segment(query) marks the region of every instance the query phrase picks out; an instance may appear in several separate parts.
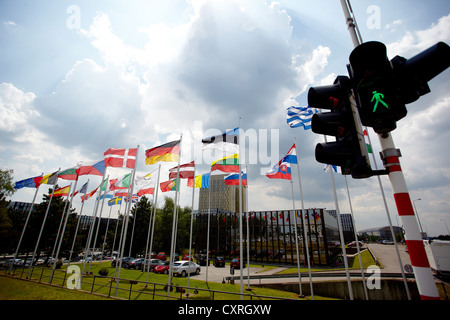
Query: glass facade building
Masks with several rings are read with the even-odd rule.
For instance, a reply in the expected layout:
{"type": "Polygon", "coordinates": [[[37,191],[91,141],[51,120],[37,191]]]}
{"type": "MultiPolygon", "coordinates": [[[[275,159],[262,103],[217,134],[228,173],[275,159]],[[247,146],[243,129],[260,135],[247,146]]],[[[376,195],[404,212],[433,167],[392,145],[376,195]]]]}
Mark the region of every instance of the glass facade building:
{"type": "MultiPolygon", "coordinates": [[[[296,210],[295,215],[293,210],[243,212],[243,243],[244,257],[249,250],[251,262],[261,262],[287,264],[297,264],[295,233],[296,225],[299,247],[300,261],[302,265],[306,265],[305,248],[309,250],[311,262],[315,265],[331,265],[335,263],[338,256],[341,252],[340,247],[337,219],[324,209],[309,209],[305,210],[296,210]],[[304,235],[304,228],[306,228],[308,246],[304,235]],[[300,218],[302,213],[304,219],[300,218]]],[[[211,256],[224,256],[227,260],[239,256],[239,213],[218,209],[212,209],[210,219],[210,241],[209,245],[211,256]]],[[[200,211],[196,218],[196,225],[194,245],[196,253],[205,253],[207,245],[208,213],[200,211]]]]}

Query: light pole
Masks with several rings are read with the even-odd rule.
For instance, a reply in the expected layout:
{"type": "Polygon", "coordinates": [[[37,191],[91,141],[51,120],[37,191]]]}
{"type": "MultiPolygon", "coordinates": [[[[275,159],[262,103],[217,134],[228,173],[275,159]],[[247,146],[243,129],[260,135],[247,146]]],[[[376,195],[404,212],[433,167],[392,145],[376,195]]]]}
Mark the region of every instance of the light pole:
{"type": "Polygon", "coordinates": [[[440,221],[443,221],[445,225],[447,230],[447,234],[450,235],[449,227],[448,226],[445,220],[444,219],[440,219],[440,221]]]}
{"type": "Polygon", "coordinates": [[[416,208],[415,201],[418,201],[422,199],[420,198],[413,200],[414,209],[416,213],[416,214],[419,224],[421,231],[422,234],[424,234],[424,233],[421,222],[420,221],[420,220],[417,209],[416,208]]]}

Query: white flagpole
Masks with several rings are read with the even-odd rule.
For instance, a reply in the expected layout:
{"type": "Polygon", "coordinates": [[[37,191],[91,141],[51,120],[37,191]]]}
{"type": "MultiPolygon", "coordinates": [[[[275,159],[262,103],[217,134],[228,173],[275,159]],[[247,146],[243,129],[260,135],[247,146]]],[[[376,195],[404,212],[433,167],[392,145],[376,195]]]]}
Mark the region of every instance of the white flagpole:
{"type": "Polygon", "coordinates": [[[205,280],[207,284],[208,281],[209,259],[209,250],[210,230],[210,226],[211,206],[211,189],[212,185],[211,180],[212,167],[210,168],[209,181],[209,207],[208,211],[207,228],[207,239],[206,258],[206,276],[205,280]]]}
{"type": "MultiPolygon", "coordinates": [[[[153,206],[153,218],[152,225],[151,236],[149,252],[149,260],[151,259],[151,255],[153,247],[154,232],[156,217],[156,211],[157,205],[158,193],[160,177],[161,164],[159,164],[157,181],[155,187],[155,191],[156,193],[153,206]]],[[[150,263],[147,269],[147,284],[148,282],[150,266],[150,263]]]]}
{"type": "MultiPolygon", "coordinates": [[[[194,161],[194,168],[193,179],[192,198],[192,207],[191,212],[190,231],[189,250],[189,257],[188,261],[190,266],[192,254],[192,241],[193,225],[194,207],[195,183],[195,172],[196,174],[195,165],[195,158],[194,161]]],[[[187,292],[186,296],[189,296],[190,273],[190,267],[189,269],[187,283],[187,292]]]]}
{"type": "Polygon", "coordinates": [[[238,126],[239,134],[238,142],[239,144],[239,198],[239,228],[240,238],[239,236],[240,242],[240,286],[241,300],[243,300],[243,262],[244,264],[243,255],[243,236],[242,211],[243,204],[242,203],[242,186],[241,165],[241,146],[240,142],[241,132],[240,123],[241,117],[239,117],[239,128],[238,126]]]}
{"type": "MultiPolygon", "coordinates": [[[[297,165],[297,169],[299,180],[299,184],[301,200],[301,219],[304,233],[303,236],[305,240],[305,245],[304,252],[305,260],[307,260],[308,269],[310,286],[311,299],[314,300],[313,285],[312,281],[311,268],[310,258],[309,253],[309,249],[307,233],[306,231],[303,212],[305,211],[304,202],[304,200],[302,188],[301,176],[299,162],[299,156],[298,158],[299,153],[297,148],[296,137],[294,137],[294,143],[296,151],[297,165]]],[[[297,223],[297,218],[295,214],[295,220],[297,223]]]]}
{"type": "MultiPolygon", "coordinates": [[[[64,219],[64,222],[62,230],[59,237],[59,241],[55,257],[55,262],[53,265],[52,272],[50,277],[49,284],[51,284],[54,274],[56,268],[56,264],[58,260],[59,256],[60,250],[64,236],[65,230],[70,212],[71,206],[71,201],[66,212],[63,211],[63,214],[62,219],[64,219]]],[[[70,185],[69,192],[67,196],[67,199],[66,206],[69,199],[70,193],[72,189],[72,182],[70,185]]],[[[76,182],[75,185],[76,187],[76,182]]]]}
{"type": "Polygon", "coordinates": [[[180,136],[180,144],[178,161],[176,181],[176,185],[174,205],[173,221],[172,230],[172,234],[170,254],[169,271],[168,283],[167,290],[167,300],[171,299],[170,298],[171,286],[173,267],[174,258],[174,254],[175,248],[174,248],[176,233],[176,226],[178,217],[177,216],[177,203],[179,187],[180,187],[179,176],[181,156],[181,155],[182,133],[180,136]]]}
{"type": "Polygon", "coordinates": [[[246,189],[247,187],[245,206],[246,204],[245,212],[247,212],[246,222],[247,234],[247,246],[246,244],[247,252],[247,290],[250,291],[250,239],[249,220],[248,201],[248,186],[249,188],[248,179],[248,166],[246,166],[247,182],[246,189]]]}
{"type": "MultiPolygon", "coordinates": [[[[37,195],[40,185],[38,185],[35,192],[32,203],[27,216],[21,235],[17,246],[14,255],[14,261],[16,260],[18,255],[19,249],[29,221],[33,207],[34,206],[37,195]]],[[[11,273],[13,266],[13,262],[10,266],[10,271],[11,273]]],[[[33,265],[34,261],[32,260],[30,264],[31,265],[33,265]]]]}
{"type": "MultiPolygon", "coordinates": [[[[132,197],[133,193],[135,176],[136,168],[136,164],[138,163],[138,159],[139,145],[137,147],[136,153],[135,164],[133,170],[132,169],[132,174],[130,186],[128,190],[128,196],[129,200],[126,207],[127,212],[126,213],[125,224],[123,241],[121,249],[120,256],[118,275],[116,281],[115,296],[117,296],[119,284],[120,276],[122,265],[123,255],[126,239],[129,216],[132,204],[132,197]]],[[[116,265],[117,267],[117,262],[116,265]]]]}
{"type": "MultiPolygon", "coordinates": [[[[301,297],[303,296],[302,289],[301,280],[300,263],[300,259],[298,241],[297,219],[296,214],[295,205],[294,194],[293,183],[292,179],[290,179],[292,195],[293,209],[295,225],[295,242],[296,248],[297,266],[299,285],[299,296],[301,297]]],[[[288,212],[288,216],[290,220],[290,216],[288,212]]]]}
{"type": "MultiPolygon", "coordinates": [[[[83,210],[84,206],[84,202],[87,200],[83,200],[82,203],[81,210],[80,208],[80,213],[78,219],[76,228],[72,245],[70,252],[69,258],[69,262],[68,267],[70,264],[71,260],[77,235],[80,223],[83,210]]],[[[88,178],[86,189],[86,191],[89,184],[89,180],[88,178]]],[[[86,196],[86,193],[85,194],[86,196]]]]}
{"type": "MultiPolygon", "coordinates": [[[[49,210],[53,197],[53,196],[57,182],[58,178],[53,186],[52,191],[47,208],[44,217],[43,222],[41,226],[40,233],[39,233],[32,259],[31,258],[32,264],[31,262],[27,273],[27,279],[29,278],[31,270],[31,268],[35,259],[36,253],[39,245],[43,230],[45,225],[49,210]]],[[[60,168],[59,168],[56,174],[60,171],[60,168]]]]}

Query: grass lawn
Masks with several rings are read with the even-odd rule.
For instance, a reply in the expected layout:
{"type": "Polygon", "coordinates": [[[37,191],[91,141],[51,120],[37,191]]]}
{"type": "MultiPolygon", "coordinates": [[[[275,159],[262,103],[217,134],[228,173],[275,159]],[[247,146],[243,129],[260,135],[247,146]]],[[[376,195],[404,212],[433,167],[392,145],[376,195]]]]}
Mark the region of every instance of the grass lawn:
{"type": "MultiPolygon", "coordinates": [[[[67,277],[64,281],[66,265],[56,271],[52,284],[64,287],[47,286],[52,269],[46,268],[40,268],[35,270],[32,275],[33,280],[40,280],[43,284],[0,276],[0,299],[26,299],[35,300],[39,299],[56,300],[80,300],[108,299],[75,290],[66,289],[67,277]]],[[[141,271],[122,269],[120,277],[126,279],[119,282],[117,293],[118,298],[137,300],[167,300],[167,290],[165,286],[168,280],[168,276],[149,272],[149,286],[146,286],[146,274],[141,271]]],[[[240,300],[240,287],[238,283],[232,284],[224,283],[205,282],[191,278],[189,286],[191,287],[189,298],[195,300],[240,300]],[[202,289],[221,291],[213,293],[202,289]]],[[[111,267],[111,263],[107,261],[102,263],[93,263],[91,269],[92,275],[84,276],[81,290],[106,295],[115,296],[116,281],[111,279],[114,275],[115,270],[111,267]],[[98,276],[98,271],[102,268],[108,268],[108,278],[98,276]]],[[[259,287],[250,287],[251,291],[244,291],[244,294],[277,297],[285,299],[298,299],[297,294],[289,292],[259,287]]],[[[187,286],[187,278],[173,277],[173,286],[187,286]]],[[[181,293],[173,290],[170,295],[172,299],[186,298],[186,293],[181,293]]],[[[247,296],[243,300],[262,300],[266,299],[270,300],[274,298],[251,297],[247,296]]],[[[15,277],[20,277],[22,271],[18,268],[15,273],[15,277]]],[[[21,276],[25,278],[26,272],[21,276]]]]}

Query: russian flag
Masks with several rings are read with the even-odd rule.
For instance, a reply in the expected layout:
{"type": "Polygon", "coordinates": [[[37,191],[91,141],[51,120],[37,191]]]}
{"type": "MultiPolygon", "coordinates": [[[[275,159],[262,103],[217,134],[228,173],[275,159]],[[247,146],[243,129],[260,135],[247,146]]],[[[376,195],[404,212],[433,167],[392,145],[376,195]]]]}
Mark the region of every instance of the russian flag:
{"type": "MultiPolygon", "coordinates": [[[[238,173],[232,173],[224,178],[225,185],[239,185],[239,177],[238,173]]],[[[241,175],[241,179],[242,185],[247,185],[247,175],[248,174],[244,173],[241,175]]]]}

